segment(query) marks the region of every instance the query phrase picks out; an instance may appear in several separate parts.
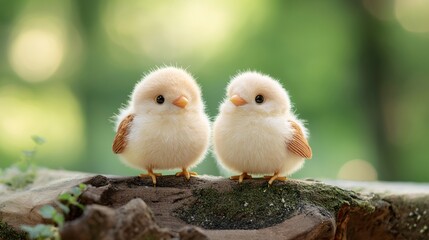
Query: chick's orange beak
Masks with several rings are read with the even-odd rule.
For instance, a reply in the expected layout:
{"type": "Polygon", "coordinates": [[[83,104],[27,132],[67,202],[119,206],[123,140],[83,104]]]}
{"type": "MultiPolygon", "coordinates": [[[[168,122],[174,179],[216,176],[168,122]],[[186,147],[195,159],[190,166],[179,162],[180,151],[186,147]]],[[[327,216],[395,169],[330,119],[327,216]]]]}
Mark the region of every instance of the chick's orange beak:
{"type": "Polygon", "coordinates": [[[183,96],[181,96],[179,97],[173,101],[173,104],[181,108],[185,108],[188,103],[189,102],[187,98],[183,96]]]}
{"type": "Polygon", "coordinates": [[[248,103],[242,98],[238,95],[233,95],[230,99],[230,100],[234,105],[239,106],[240,106],[248,103]]]}

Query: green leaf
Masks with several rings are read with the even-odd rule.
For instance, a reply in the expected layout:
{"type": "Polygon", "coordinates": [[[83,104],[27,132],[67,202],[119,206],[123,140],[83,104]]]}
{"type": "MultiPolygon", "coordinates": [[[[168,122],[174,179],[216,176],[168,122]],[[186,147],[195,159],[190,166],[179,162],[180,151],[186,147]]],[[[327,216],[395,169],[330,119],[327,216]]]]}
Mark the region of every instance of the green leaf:
{"type": "Polygon", "coordinates": [[[53,219],[54,217],[57,213],[56,209],[50,205],[46,205],[42,207],[39,211],[40,214],[43,218],[48,219],[53,219]]]}
{"type": "Polygon", "coordinates": [[[82,191],[80,187],[73,187],[71,190],[71,194],[72,194],[77,197],[81,195],[82,193],[82,191]]]}
{"type": "Polygon", "coordinates": [[[81,183],[80,182],[79,187],[82,192],[86,190],[87,189],[87,185],[83,183],[81,183]]]}
{"type": "Polygon", "coordinates": [[[54,237],[55,233],[55,229],[52,225],[38,224],[36,226],[22,225],[21,228],[24,231],[28,233],[30,239],[40,239],[40,238],[44,239],[49,238],[47,239],[54,237]]]}
{"type": "Polygon", "coordinates": [[[21,189],[34,182],[34,180],[36,176],[34,172],[33,171],[30,171],[26,172],[19,172],[14,175],[9,177],[5,179],[3,179],[3,182],[12,189],[14,190],[17,189],[21,189]]]}
{"type": "Polygon", "coordinates": [[[70,199],[74,197],[70,194],[72,193],[67,192],[65,193],[63,193],[59,195],[57,199],[61,201],[61,200],[66,201],[68,202],[69,200],[70,199]]]}
{"type": "Polygon", "coordinates": [[[76,206],[83,210],[84,210],[84,205],[83,205],[77,201],[77,200],[74,196],[72,199],[71,197],[68,201],[69,204],[72,205],[76,206]]]}
{"type": "Polygon", "coordinates": [[[41,145],[45,143],[46,142],[45,139],[39,136],[35,135],[34,135],[31,137],[34,142],[38,145],[41,145]]]}
{"type": "Polygon", "coordinates": [[[64,225],[64,221],[65,219],[63,214],[57,212],[53,217],[52,219],[60,228],[64,225]]]}
{"type": "Polygon", "coordinates": [[[68,214],[70,211],[69,207],[65,205],[58,201],[55,201],[55,202],[62,211],[66,214],[68,214]]]}
{"type": "Polygon", "coordinates": [[[72,205],[74,205],[78,207],[82,210],[86,209],[85,208],[85,206],[77,202],[72,205]]]}
{"type": "Polygon", "coordinates": [[[34,150],[23,150],[22,153],[26,159],[30,159],[34,157],[36,153],[36,151],[34,150]]]}
{"type": "Polygon", "coordinates": [[[27,233],[29,238],[31,239],[35,239],[39,237],[39,232],[40,231],[36,230],[36,225],[35,227],[27,225],[23,225],[22,224],[21,229],[27,233]]]}

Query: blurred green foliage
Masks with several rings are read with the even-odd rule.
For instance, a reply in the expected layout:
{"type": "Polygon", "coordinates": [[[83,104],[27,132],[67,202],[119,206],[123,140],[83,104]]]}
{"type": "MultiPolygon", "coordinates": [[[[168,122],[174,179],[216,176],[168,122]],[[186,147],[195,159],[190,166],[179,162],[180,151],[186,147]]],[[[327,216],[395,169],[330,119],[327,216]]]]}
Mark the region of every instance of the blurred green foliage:
{"type": "MultiPolygon", "coordinates": [[[[136,1],[109,0],[105,1],[6,1],[2,0],[0,12],[0,169],[8,166],[19,157],[19,152],[32,144],[27,137],[37,133],[48,140],[39,156],[39,164],[51,167],[108,174],[135,175],[140,173],[123,165],[111,151],[111,144],[114,136],[113,125],[109,120],[126,101],[134,85],[143,74],[158,66],[171,64],[188,68],[200,83],[210,116],[216,116],[218,106],[224,95],[224,89],[231,76],[242,70],[252,69],[266,73],[280,80],[290,94],[300,117],[308,121],[314,158],[292,177],[373,179],[398,180],[429,181],[426,151],[429,116],[429,78],[429,10],[428,5],[418,6],[404,0],[388,1],[247,1],[136,1]]],[[[210,153],[196,169],[200,174],[228,174],[219,168],[210,153]]]]}

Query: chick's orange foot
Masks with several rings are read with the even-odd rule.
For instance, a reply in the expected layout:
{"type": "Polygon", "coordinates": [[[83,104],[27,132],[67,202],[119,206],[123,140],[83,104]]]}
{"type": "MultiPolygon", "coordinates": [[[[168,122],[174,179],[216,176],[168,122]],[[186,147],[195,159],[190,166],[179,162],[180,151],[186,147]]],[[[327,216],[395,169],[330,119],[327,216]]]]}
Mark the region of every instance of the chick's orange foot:
{"type": "Polygon", "coordinates": [[[252,179],[252,176],[248,174],[246,173],[248,172],[244,172],[240,175],[232,176],[229,178],[232,180],[238,180],[239,184],[240,183],[244,180],[242,179],[252,179]]]}
{"type": "Polygon", "coordinates": [[[287,179],[287,177],[281,176],[280,177],[278,173],[276,173],[272,176],[264,176],[265,179],[270,181],[267,182],[269,183],[267,184],[272,185],[272,183],[276,180],[282,181],[286,181],[287,179]]]}
{"type": "Polygon", "coordinates": [[[177,176],[186,176],[184,177],[188,180],[192,177],[190,176],[195,176],[199,175],[195,172],[191,172],[189,171],[185,168],[183,168],[181,172],[177,172],[176,175],[177,176]]]}
{"type": "Polygon", "coordinates": [[[140,178],[151,177],[152,179],[152,181],[154,185],[155,186],[157,182],[156,177],[162,176],[162,174],[160,173],[153,173],[153,171],[152,170],[148,170],[148,173],[146,174],[140,174],[139,176],[140,178]]]}

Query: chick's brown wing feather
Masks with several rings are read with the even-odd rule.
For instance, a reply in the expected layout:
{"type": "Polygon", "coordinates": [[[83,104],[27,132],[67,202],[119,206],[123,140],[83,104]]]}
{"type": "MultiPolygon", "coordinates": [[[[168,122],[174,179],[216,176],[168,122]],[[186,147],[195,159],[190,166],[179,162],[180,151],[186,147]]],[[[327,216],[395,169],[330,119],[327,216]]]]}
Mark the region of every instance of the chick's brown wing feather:
{"type": "Polygon", "coordinates": [[[118,154],[123,152],[127,144],[127,134],[128,136],[130,126],[134,118],[134,115],[128,115],[127,117],[122,120],[119,126],[113,142],[112,149],[115,154],[118,154]]]}
{"type": "Polygon", "coordinates": [[[295,154],[304,158],[309,159],[312,157],[312,151],[310,146],[309,146],[308,142],[303,133],[300,127],[296,122],[292,121],[290,121],[291,125],[294,130],[294,134],[292,139],[287,145],[287,149],[291,152],[295,154]]]}

